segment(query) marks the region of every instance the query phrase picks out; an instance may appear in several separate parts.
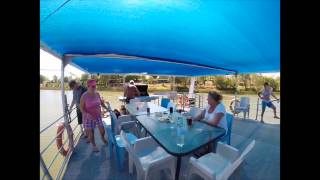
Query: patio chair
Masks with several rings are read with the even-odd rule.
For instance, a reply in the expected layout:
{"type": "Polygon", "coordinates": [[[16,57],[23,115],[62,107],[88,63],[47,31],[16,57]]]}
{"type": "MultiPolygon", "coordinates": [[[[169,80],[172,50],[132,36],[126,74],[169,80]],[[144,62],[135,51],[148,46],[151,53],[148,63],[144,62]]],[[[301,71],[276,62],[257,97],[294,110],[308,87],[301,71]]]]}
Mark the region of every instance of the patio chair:
{"type": "Polygon", "coordinates": [[[253,140],[245,149],[240,155],[239,150],[229,145],[218,142],[217,149],[217,153],[209,153],[203,156],[198,159],[191,157],[189,162],[190,162],[189,166],[188,179],[191,179],[192,174],[197,174],[206,180],[227,180],[230,176],[233,173],[246,157],[249,152],[251,151],[255,144],[255,140],[253,140]]]}
{"type": "Polygon", "coordinates": [[[249,97],[241,97],[240,100],[240,105],[235,107],[235,112],[239,113],[242,112],[243,112],[244,116],[244,119],[246,119],[246,114],[248,114],[248,118],[249,118],[250,106],[250,101],[249,97]]]}
{"type": "Polygon", "coordinates": [[[232,126],[234,118],[234,116],[232,114],[228,113],[226,113],[227,127],[228,129],[226,135],[222,137],[220,141],[222,142],[226,142],[229,146],[231,143],[231,138],[232,126]]]}
{"type": "Polygon", "coordinates": [[[161,106],[165,108],[167,108],[168,104],[170,101],[170,99],[168,98],[162,98],[161,101],[161,106]]]}
{"type": "Polygon", "coordinates": [[[120,127],[121,123],[126,122],[133,121],[132,116],[130,115],[123,115],[119,116],[117,120],[115,122],[115,134],[120,134],[120,127]]]}
{"type": "Polygon", "coordinates": [[[140,102],[140,99],[136,98],[132,99],[131,98],[129,102],[130,104],[133,103],[140,102]]]}
{"type": "Polygon", "coordinates": [[[133,165],[135,165],[137,174],[137,179],[140,180],[142,179],[147,180],[151,170],[157,170],[159,171],[165,169],[170,169],[171,177],[174,179],[176,167],[176,160],[173,156],[169,154],[162,148],[150,137],[138,139],[134,145],[131,144],[128,138],[128,134],[123,131],[121,131],[120,135],[125,143],[125,147],[128,152],[129,156],[129,173],[132,174],[133,172],[133,165]]]}
{"type": "MultiPolygon", "coordinates": [[[[107,132],[109,144],[109,158],[112,159],[113,151],[113,147],[115,147],[116,156],[117,160],[117,164],[120,171],[121,169],[122,171],[124,162],[125,154],[125,145],[123,141],[120,137],[119,135],[114,135],[110,127],[110,126],[105,125],[105,128],[107,132]]],[[[128,137],[128,142],[129,140],[130,144],[134,144],[136,141],[137,139],[138,138],[130,133],[128,133],[127,135],[128,137]]]]}
{"type": "Polygon", "coordinates": [[[187,113],[186,114],[191,116],[193,120],[195,118],[203,112],[203,109],[195,107],[191,107],[189,112],[187,113]]]}

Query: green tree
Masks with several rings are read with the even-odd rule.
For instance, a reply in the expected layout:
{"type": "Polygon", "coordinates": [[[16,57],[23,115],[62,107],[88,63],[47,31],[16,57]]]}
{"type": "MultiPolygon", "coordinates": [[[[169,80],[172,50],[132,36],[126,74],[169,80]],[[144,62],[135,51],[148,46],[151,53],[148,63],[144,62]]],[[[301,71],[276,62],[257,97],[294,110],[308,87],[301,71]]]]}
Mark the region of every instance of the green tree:
{"type": "Polygon", "coordinates": [[[58,78],[55,74],[53,77],[53,82],[56,83],[58,82],[58,78]]]}
{"type": "Polygon", "coordinates": [[[139,78],[139,76],[137,75],[128,75],[125,77],[125,81],[128,82],[131,80],[133,80],[137,82],[139,78]]]}
{"type": "Polygon", "coordinates": [[[45,76],[40,74],[40,84],[44,83],[43,82],[48,80],[49,79],[45,76]]]}
{"type": "Polygon", "coordinates": [[[251,76],[248,74],[242,74],[244,75],[239,75],[239,80],[243,82],[244,84],[245,89],[248,90],[251,86],[250,87],[251,83],[251,76]]]}
{"type": "Polygon", "coordinates": [[[66,82],[64,83],[69,82],[69,77],[64,77],[64,82],[66,82]]]}

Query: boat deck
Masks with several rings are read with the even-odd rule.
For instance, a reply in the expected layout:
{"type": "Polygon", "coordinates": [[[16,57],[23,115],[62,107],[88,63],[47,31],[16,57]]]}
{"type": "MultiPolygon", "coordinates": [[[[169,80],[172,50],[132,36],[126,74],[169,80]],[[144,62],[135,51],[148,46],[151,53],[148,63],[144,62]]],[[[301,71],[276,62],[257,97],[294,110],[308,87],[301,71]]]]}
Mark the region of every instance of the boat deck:
{"type": "MultiPolygon", "coordinates": [[[[229,180],[275,180],[280,179],[280,120],[265,120],[265,125],[254,120],[246,120],[235,118],[233,125],[231,141],[231,145],[241,150],[253,139],[257,140],[255,146],[244,161],[234,173],[230,176],[229,180]]],[[[91,150],[91,146],[83,139],[81,139],[76,147],[74,152],[71,157],[64,176],[63,180],[119,180],[117,179],[126,180],[136,180],[136,171],[132,176],[128,172],[128,161],[126,160],[125,168],[120,172],[117,167],[115,153],[111,161],[109,158],[109,151],[108,147],[103,145],[98,131],[96,128],[95,135],[96,143],[100,149],[100,153],[93,153],[91,150]]],[[[186,179],[187,168],[190,155],[182,158],[182,162],[180,179],[186,179]]],[[[148,179],[157,180],[172,179],[168,176],[169,172],[165,172],[153,172],[151,177],[148,179]]],[[[200,179],[196,176],[193,176],[193,179],[200,179]]]]}

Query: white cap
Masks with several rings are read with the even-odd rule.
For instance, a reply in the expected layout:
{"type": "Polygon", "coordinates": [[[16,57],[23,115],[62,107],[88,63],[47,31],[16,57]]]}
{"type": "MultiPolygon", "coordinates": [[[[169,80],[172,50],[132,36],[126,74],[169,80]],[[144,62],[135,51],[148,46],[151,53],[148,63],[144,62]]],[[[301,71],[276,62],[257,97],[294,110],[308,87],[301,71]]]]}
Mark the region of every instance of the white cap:
{"type": "Polygon", "coordinates": [[[132,80],[129,81],[130,84],[134,84],[134,81],[132,80]]]}

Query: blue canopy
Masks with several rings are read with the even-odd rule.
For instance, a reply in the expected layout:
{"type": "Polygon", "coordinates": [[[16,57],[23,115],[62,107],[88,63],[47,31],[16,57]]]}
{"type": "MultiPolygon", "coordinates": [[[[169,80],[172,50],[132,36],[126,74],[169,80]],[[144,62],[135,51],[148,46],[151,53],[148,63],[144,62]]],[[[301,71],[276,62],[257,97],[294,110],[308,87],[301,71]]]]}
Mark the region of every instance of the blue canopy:
{"type": "Polygon", "coordinates": [[[41,47],[60,58],[68,56],[72,64],[90,73],[142,73],[158,75],[169,75],[192,76],[238,73],[255,73],[280,72],[280,0],[66,0],[40,0],[40,33],[41,47]]]}

